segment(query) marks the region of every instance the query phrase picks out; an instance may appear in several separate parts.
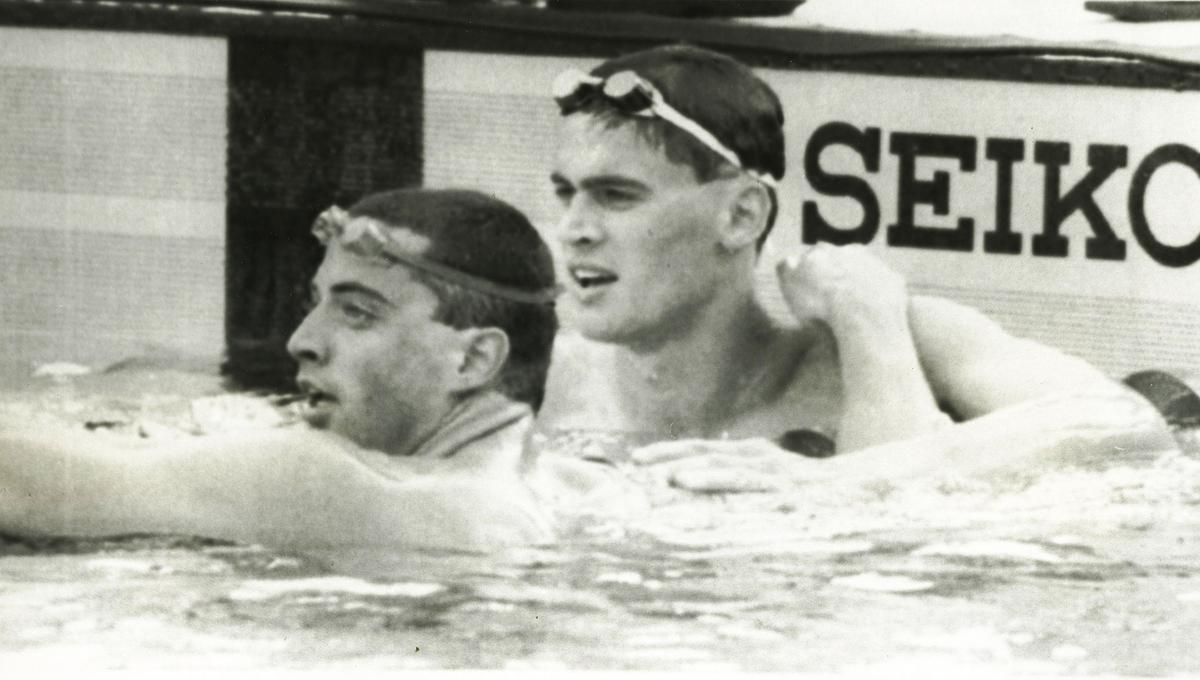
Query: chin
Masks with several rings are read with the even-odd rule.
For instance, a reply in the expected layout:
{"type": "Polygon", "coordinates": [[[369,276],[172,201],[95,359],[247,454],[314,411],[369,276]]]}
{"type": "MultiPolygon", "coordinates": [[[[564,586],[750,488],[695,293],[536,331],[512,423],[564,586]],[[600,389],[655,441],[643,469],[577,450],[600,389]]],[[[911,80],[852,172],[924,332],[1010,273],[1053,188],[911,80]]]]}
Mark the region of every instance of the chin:
{"type": "Polygon", "coordinates": [[[614,344],[632,344],[647,334],[647,330],[636,327],[626,322],[624,323],[604,318],[588,318],[588,314],[584,314],[573,320],[572,327],[589,340],[596,342],[614,344]]]}
{"type": "Polygon", "coordinates": [[[608,315],[576,306],[572,311],[568,322],[571,327],[590,340],[608,343],[619,325],[608,315]]]}

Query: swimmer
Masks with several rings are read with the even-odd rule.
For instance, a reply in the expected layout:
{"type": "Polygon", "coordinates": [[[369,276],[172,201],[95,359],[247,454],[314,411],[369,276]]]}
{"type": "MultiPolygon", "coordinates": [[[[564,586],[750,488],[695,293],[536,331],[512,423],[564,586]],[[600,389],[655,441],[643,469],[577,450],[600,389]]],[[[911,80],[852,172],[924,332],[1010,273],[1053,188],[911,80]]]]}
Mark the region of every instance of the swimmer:
{"type": "Polygon", "coordinates": [[[121,446],[82,431],[28,432],[12,424],[0,430],[0,531],[23,536],[97,536],[140,532],[194,535],[286,547],[395,546],[481,550],[550,540],[550,528],[525,480],[534,462],[527,444],[534,411],[539,407],[557,323],[554,308],[555,284],[550,252],[523,215],[508,205],[475,192],[400,190],[368,196],[345,212],[333,207],[319,218],[313,231],[325,245],[324,258],[312,282],[313,307],[287,344],[299,367],[297,382],[306,397],[302,424],[252,434],[214,435],[158,447],[121,446]]]}
{"type": "MultiPolygon", "coordinates": [[[[862,449],[941,432],[956,420],[968,420],[1039,399],[1085,392],[1146,405],[1084,361],[1010,334],[973,309],[943,299],[909,295],[904,279],[861,246],[818,245],[777,264],[777,279],[796,323],[786,327],[771,320],[754,295],[754,269],[778,211],[777,183],[784,175],[783,111],[775,93],[745,66],[724,55],[688,46],[667,46],[615,58],[587,72],[567,71],[556,81],[554,94],[562,115],[559,144],[550,181],[564,211],[557,230],[568,281],[561,308],[572,329],[559,334],[549,380],[547,403],[539,418],[545,430],[603,430],[635,433],[692,450],[697,439],[712,440],[704,450],[745,448],[745,442],[784,444],[818,455],[862,449]]],[[[659,447],[652,459],[671,458],[659,447]]]]}

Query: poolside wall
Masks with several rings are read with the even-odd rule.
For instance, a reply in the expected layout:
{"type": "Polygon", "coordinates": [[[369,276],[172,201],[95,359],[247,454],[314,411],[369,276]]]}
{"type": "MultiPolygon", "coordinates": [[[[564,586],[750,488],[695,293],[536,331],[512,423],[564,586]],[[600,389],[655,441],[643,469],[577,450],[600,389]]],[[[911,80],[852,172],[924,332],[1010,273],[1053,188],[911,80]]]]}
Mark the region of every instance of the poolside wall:
{"type": "Polygon", "coordinates": [[[0,27],[0,318],[0,375],[27,372],[36,364],[63,360],[100,366],[126,357],[164,351],[219,358],[224,338],[226,43],[222,39],[0,27]]]}
{"type": "Polygon", "coordinates": [[[0,248],[1,376],[19,377],[44,364],[67,361],[99,370],[129,359],[215,368],[225,363],[243,385],[284,387],[294,370],[281,348],[303,314],[308,282],[321,253],[308,228],[314,215],[335,201],[345,206],[368,191],[421,183],[422,52],[414,47],[317,42],[254,36],[223,38],[0,26],[0,248]]]}
{"type": "MultiPolygon", "coordinates": [[[[273,3],[263,0],[252,9],[216,12],[205,8],[0,2],[0,73],[0,273],[0,343],[5,367],[62,359],[97,365],[149,351],[178,352],[220,362],[245,384],[284,384],[291,368],[281,346],[297,320],[317,253],[307,223],[323,207],[381,188],[412,184],[476,186],[514,202],[547,231],[556,217],[547,179],[557,116],[544,91],[558,69],[674,38],[712,45],[752,63],[782,93],[788,113],[789,172],[782,189],[782,214],[763,261],[763,299],[779,311],[767,263],[818,234],[806,203],[848,238],[863,241],[910,277],[914,289],[973,303],[1014,332],[1064,347],[1119,375],[1146,366],[1200,366],[1199,269],[1190,262],[1165,264],[1133,232],[1129,207],[1139,166],[1163,146],[1200,148],[1197,67],[1127,58],[1046,57],[1037,47],[622,17],[584,19],[526,9],[444,7],[431,3],[330,3],[331,14],[268,11],[273,3]],[[1122,147],[1123,161],[1052,227],[1069,240],[1069,253],[1050,252],[1045,204],[1051,160],[1038,158],[1038,143],[1070,147],[1058,171],[1061,195],[1087,180],[1092,147],[1122,147]],[[872,225],[860,201],[814,185],[804,158],[830,123],[843,123],[880,146],[873,170],[862,150],[833,142],[815,153],[822,173],[862,179],[879,205],[872,225]],[[996,211],[1001,161],[990,157],[991,139],[1021,146],[1010,167],[1007,238],[996,211]],[[1124,252],[1089,249],[1098,211],[1124,252]],[[905,145],[922,136],[945,138],[912,153],[914,174],[901,180],[905,145]],[[958,157],[963,137],[971,139],[971,163],[958,157]],[[27,54],[56,55],[47,64],[24,63],[27,54]],[[963,217],[972,220],[969,250],[961,239],[963,217]]],[[[1142,210],[1165,251],[1188,261],[1196,247],[1200,178],[1187,162],[1176,160],[1155,167],[1142,210]]]]}

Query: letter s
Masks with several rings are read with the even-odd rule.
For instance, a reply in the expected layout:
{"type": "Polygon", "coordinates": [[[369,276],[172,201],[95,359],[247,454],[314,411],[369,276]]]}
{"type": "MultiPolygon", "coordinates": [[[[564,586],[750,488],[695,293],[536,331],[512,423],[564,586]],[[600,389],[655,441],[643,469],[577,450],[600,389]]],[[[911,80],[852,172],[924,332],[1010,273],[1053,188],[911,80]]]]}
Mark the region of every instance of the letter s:
{"type": "Polygon", "coordinates": [[[863,158],[865,169],[872,174],[879,171],[881,148],[881,135],[879,127],[861,130],[847,123],[835,121],[822,125],[811,136],[805,152],[804,165],[807,180],[816,191],[828,196],[844,196],[854,199],[862,206],[863,218],[857,226],[846,229],[835,227],[824,219],[815,201],[804,201],[802,217],[802,241],[806,244],[828,242],[837,245],[856,243],[869,243],[877,232],[880,220],[880,210],[878,200],[870,185],[860,177],[830,173],[820,167],[820,155],[825,148],[840,144],[850,147],[863,158]]]}

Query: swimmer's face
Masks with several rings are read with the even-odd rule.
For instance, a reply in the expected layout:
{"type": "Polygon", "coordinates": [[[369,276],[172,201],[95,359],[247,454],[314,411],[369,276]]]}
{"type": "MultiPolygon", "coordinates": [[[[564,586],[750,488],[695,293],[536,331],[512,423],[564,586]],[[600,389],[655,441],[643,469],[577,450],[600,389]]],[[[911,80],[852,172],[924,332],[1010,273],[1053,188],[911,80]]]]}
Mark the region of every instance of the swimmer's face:
{"type": "Polygon", "coordinates": [[[727,258],[718,242],[717,219],[731,201],[730,183],[722,181],[699,183],[690,166],[672,162],[662,150],[640,136],[633,125],[607,127],[588,114],[578,113],[564,118],[551,180],[564,211],[556,232],[560,243],[573,325],[591,339],[625,344],[661,340],[688,326],[711,299],[727,258]]]}
{"type": "Polygon", "coordinates": [[[312,282],[313,307],[289,341],[288,350],[299,363],[298,383],[309,397],[304,410],[305,419],[314,427],[335,432],[365,447],[397,455],[409,454],[433,430],[453,403],[447,387],[451,382],[461,337],[457,330],[432,320],[438,301],[433,291],[413,279],[408,268],[358,256],[332,241],[312,282]]]}

